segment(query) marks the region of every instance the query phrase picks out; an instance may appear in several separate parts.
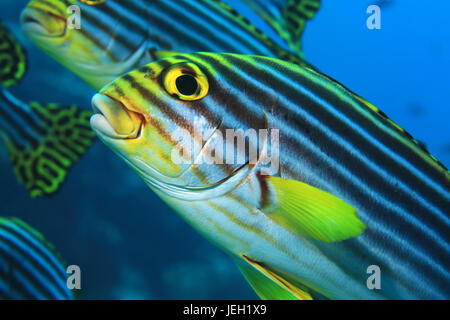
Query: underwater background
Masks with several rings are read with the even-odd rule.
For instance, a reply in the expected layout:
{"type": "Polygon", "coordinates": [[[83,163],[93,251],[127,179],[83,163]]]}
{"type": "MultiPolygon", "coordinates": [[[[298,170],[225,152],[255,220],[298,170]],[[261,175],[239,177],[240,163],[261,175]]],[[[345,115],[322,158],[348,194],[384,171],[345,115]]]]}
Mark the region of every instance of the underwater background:
{"type": "MultiPolygon", "coordinates": [[[[17,182],[4,146],[0,146],[0,215],[19,217],[43,233],[55,246],[67,263],[80,266],[82,274],[82,299],[257,299],[256,295],[229,258],[197,233],[164,204],[125,163],[104,145],[97,141],[70,173],[66,182],[58,193],[50,198],[31,199],[25,187],[17,182]]],[[[313,21],[308,22],[303,39],[303,47],[306,59],[324,73],[334,78],[378,107],[397,123],[426,145],[431,153],[448,167],[450,163],[450,27],[448,20],[450,1],[440,0],[427,3],[417,0],[378,1],[374,0],[323,0],[321,9],[313,21]],[[365,11],[370,4],[380,4],[382,16],[382,30],[369,30],[365,24],[369,15],[365,11]]],[[[10,89],[22,101],[56,102],[90,109],[90,100],[95,92],[79,79],[25,40],[20,31],[19,16],[27,0],[0,0],[0,18],[28,50],[29,71],[20,84],[10,89]]],[[[235,6],[253,22],[270,35],[272,31],[244,6],[232,1],[225,1],[235,6]]]]}

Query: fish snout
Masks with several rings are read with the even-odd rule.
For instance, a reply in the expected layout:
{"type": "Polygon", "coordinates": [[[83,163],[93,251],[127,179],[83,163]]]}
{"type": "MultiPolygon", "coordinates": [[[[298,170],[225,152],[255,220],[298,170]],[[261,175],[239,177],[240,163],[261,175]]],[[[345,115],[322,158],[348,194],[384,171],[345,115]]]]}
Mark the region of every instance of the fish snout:
{"type": "Polygon", "coordinates": [[[127,109],[121,102],[102,94],[96,94],[92,100],[92,106],[95,114],[91,117],[91,125],[94,130],[110,138],[117,139],[134,139],[139,137],[142,124],[142,118],[138,114],[127,109]]]}
{"type": "Polygon", "coordinates": [[[22,29],[25,35],[34,35],[48,37],[59,37],[63,36],[66,32],[66,27],[67,25],[65,16],[60,16],[58,13],[49,11],[42,8],[27,6],[22,12],[20,18],[22,29]]]}

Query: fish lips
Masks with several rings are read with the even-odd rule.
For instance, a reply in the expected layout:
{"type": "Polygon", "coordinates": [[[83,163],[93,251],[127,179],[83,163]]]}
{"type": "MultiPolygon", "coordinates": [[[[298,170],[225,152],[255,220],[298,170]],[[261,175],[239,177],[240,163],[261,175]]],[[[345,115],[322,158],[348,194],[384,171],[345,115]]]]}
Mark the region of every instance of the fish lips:
{"type": "Polygon", "coordinates": [[[112,139],[135,139],[139,137],[141,133],[141,129],[143,122],[141,116],[134,112],[129,110],[120,102],[106,95],[100,94],[96,94],[92,100],[92,105],[94,113],[90,120],[91,126],[94,130],[102,135],[112,139]]]}
{"type": "Polygon", "coordinates": [[[29,35],[33,36],[54,38],[61,37],[65,35],[67,30],[67,24],[66,19],[55,14],[38,8],[30,7],[26,7],[22,12],[20,18],[22,29],[25,35],[29,35]]]}

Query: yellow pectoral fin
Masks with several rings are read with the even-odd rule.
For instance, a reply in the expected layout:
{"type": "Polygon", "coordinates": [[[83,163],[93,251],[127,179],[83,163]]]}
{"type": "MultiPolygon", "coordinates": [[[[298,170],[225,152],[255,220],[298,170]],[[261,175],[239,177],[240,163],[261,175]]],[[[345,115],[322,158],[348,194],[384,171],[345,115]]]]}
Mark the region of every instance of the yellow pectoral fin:
{"type": "Polygon", "coordinates": [[[277,177],[268,177],[267,180],[270,186],[274,189],[277,203],[273,206],[273,211],[266,212],[267,216],[293,232],[318,240],[328,242],[342,241],[360,235],[364,230],[366,226],[357,216],[357,210],[353,207],[337,197],[329,193],[295,180],[290,180],[277,177]]]}
{"type": "Polygon", "coordinates": [[[236,261],[237,265],[244,276],[261,299],[266,300],[312,300],[312,297],[307,293],[280,276],[271,271],[262,264],[252,260],[244,255],[242,255],[243,260],[236,261]]]}

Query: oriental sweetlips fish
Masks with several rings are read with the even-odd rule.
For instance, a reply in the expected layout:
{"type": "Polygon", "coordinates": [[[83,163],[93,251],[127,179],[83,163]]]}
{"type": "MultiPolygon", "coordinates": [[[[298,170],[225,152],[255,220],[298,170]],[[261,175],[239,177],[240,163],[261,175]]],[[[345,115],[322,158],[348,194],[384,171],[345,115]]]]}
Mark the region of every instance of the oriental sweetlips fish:
{"type": "Polygon", "coordinates": [[[6,144],[14,170],[20,182],[24,183],[32,197],[41,196],[47,196],[55,193],[66,179],[68,171],[72,166],[86,151],[96,137],[89,125],[90,111],[80,109],[74,106],[70,107],[63,107],[52,103],[44,105],[36,102],[25,103],[16,98],[7,88],[18,83],[26,73],[26,55],[24,50],[2,23],[0,23],[0,139],[6,144]]]}
{"type": "Polygon", "coordinates": [[[0,217],[0,300],[35,299],[68,300],[74,298],[73,293],[67,288],[67,274],[64,268],[64,264],[53,246],[37,231],[21,220],[16,218],[8,218],[0,217]]]}
{"type": "Polygon", "coordinates": [[[90,123],[102,141],[129,164],[161,198],[195,229],[230,255],[260,297],[268,299],[310,298],[354,299],[450,299],[450,176],[448,170],[407,133],[371,104],[328,77],[313,70],[273,58],[235,54],[195,53],[175,55],[150,64],[121,77],[103,88],[93,99],[94,114],[90,123]],[[368,286],[368,272],[374,265],[380,269],[381,288],[372,290],[368,286]]]}
{"type": "MultiPolygon", "coordinates": [[[[120,0],[92,1],[54,0],[31,0],[20,16],[24,35],[47,54],[77,75],[97,90],[109,82],[121,75],[160,58],[163,51],[192,52],[225,52],[260,55],[279,58],[300,64],[307,64],[302,57],[300,37],[304,29],[306,21],[315,15],[320,6],[320,0],[266,0],[273,14],[274,27],[279,33],[270,38],[253,25],[247,18],[241,15],[233,8],[219,0],[120,0]],[[79,15],[78,27],[73,15],[78,11],[79,15]],[[75,4],[79,10],[72,11],[75,4]]],[[[264,17],[268,15],[264,10],[257,11],[264,17]]],[[[262,5],[256,5],[261,9],[262,5]]]]}

